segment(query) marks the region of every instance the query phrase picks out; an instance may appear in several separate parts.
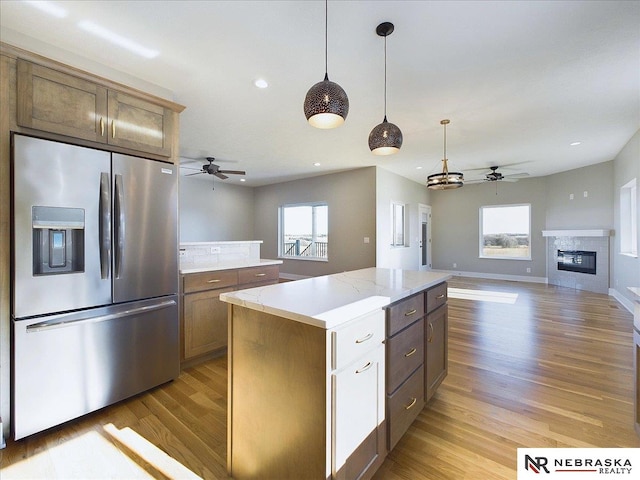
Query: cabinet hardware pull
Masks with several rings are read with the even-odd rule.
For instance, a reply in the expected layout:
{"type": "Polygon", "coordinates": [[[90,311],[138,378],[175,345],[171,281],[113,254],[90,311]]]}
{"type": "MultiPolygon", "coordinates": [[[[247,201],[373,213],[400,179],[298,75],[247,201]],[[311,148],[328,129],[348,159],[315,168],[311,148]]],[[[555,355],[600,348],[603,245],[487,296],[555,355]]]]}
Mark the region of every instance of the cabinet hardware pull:
{"type": "Polygon", "coordinates": [[[256,272],[255,277],[262,277],[266,275],[266,273],[257,273],[256,272]]]}
{"type": "Polygon", "coordinates": [[[100,135],[103,136],[104,136],[104,119],[102,116],[100,119],[100,135]]]}
{"type": "Polygon", "coordinates": [[[434,330],[433,324],[430,322],[429,324],[430,334],[428,338],[428,343],[432,343],[433,338],[434,330]]]}
{"type": "Polygon", "coordinates": [[[357,339],[355,343],[357,344],[362,343],[368,340],[373,337],[373,333],[370,333],[365,336],[359,339],[357,339]]]}
{"type": "Polygon", "coordinates": [[[445,294],[440,294],[439,296],[438,294],[436,298],[439,299],[443,299],[445,296],[445,294]]]}
{"type": "Polygon", "coordinates": [[[211,279],[213,280],[208,280],[207,283],[217,283],[221,281],[220,279],[211,279]]]}
{"type": "Polygon", "coordinates": [[[357,370],[356,369],[356,374],[362,373],[370,368],[371,368],[372,364],[371,362],[368,362],[366,365],[361,368],[357,370]]]}
{"type": "Polygon", "coordinates": [[[408,410],[412,408],[416,403],[417,401],[417,397],[413,397],[411,403],[407,406],[405,406],[405,409],[408,410]]]}
{"type": "Polygon", "coordinates": [[[409,357],[416,353],[417,351],[418,350],[414,347],[408,352],[403,356],[408,357],[409,357]]]}
{"type": "Polygon", "coordinates": [[[116,138],[116,124],[115,120],[112,120],[112,138],[116,138]]]}
{"type": "Polygon", "coordinates": [[[410,316],[416,313],[418,311],[415,309],[413,309],[409,311],[404,314],[406,316],[410,316]]]}

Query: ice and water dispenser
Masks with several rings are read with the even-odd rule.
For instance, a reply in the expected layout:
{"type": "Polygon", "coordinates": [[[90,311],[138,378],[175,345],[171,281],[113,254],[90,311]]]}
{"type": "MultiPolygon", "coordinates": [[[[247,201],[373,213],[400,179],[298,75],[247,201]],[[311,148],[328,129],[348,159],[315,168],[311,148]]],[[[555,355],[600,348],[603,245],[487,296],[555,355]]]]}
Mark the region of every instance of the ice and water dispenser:
{"type": "Polygon", "coordinates": [[[84,209],[40,206],[32,206],[33,255],[33,275],[45,275],[80,272],[84,272],[84,236],[85,224],[84,209]]]}

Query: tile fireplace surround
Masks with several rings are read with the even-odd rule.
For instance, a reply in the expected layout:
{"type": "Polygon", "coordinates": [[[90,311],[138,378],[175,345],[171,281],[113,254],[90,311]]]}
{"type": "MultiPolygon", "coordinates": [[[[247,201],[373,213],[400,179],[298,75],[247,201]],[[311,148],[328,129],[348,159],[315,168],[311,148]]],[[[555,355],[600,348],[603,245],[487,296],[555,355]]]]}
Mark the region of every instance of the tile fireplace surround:
{"type": "Polygon", "coordinates": [[[583,230],[544,230],[542,236],[547,237],[547,276],[549,284],[589,291],[599,293],[608,294],[609,288],[609,239],[612,230],[603,229],[583,230]],[[567,271],[557,270],[557,250],[574,250],[593,251],[597,252],[596,259],[596,275],[567,271]]]}

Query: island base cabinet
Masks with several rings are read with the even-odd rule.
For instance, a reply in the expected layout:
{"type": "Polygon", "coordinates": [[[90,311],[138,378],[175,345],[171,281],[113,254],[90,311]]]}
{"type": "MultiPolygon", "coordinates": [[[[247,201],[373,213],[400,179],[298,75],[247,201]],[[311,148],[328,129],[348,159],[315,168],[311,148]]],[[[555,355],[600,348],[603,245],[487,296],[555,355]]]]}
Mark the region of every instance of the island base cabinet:
{"type": "Polygon", "coordinates": [[[447,375],[448,371],[448,306],[444,304],[426,316],[425,341],[425,401],[428,402],[433,396],[440,385],[447,375]]]}

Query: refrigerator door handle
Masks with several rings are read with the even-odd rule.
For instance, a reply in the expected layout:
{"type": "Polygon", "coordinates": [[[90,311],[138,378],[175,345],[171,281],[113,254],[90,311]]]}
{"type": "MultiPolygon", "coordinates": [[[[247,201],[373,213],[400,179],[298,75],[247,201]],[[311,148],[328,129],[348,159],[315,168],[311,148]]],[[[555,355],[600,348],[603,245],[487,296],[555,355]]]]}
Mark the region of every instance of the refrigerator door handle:
{"type": "Polygon", "coordinates": [[[115,248],[114,255],[115,259],[114,278],[120,278],[124,259],[125,233],[125,204],[123,178],[121,174],[115,174],[115,198],[114,211],[115,221],[114,225],[115,231],[115,248]]]}
{"type": "Polygon", "coordinates": [[[134,315],[138,315],[143,313],[147,313],[176,305],[176,300],[168,300],[156,304],[133,308],[114,313],[97,316],[93,317],[70,320],[46,321],[30,325],[26,327],[27,333],[31,333],[54,329],[91,323],[91,324],[119,318],[134,315]]]}
{"type": "Polygon", "coordinates": [[[111,254],[111,206],[110,183],[110,174],[106,172],[101,172],[100,183],[99,218],[100,264],[101,274],[101,279],[108,279],[110,274],[111,254]]]}

